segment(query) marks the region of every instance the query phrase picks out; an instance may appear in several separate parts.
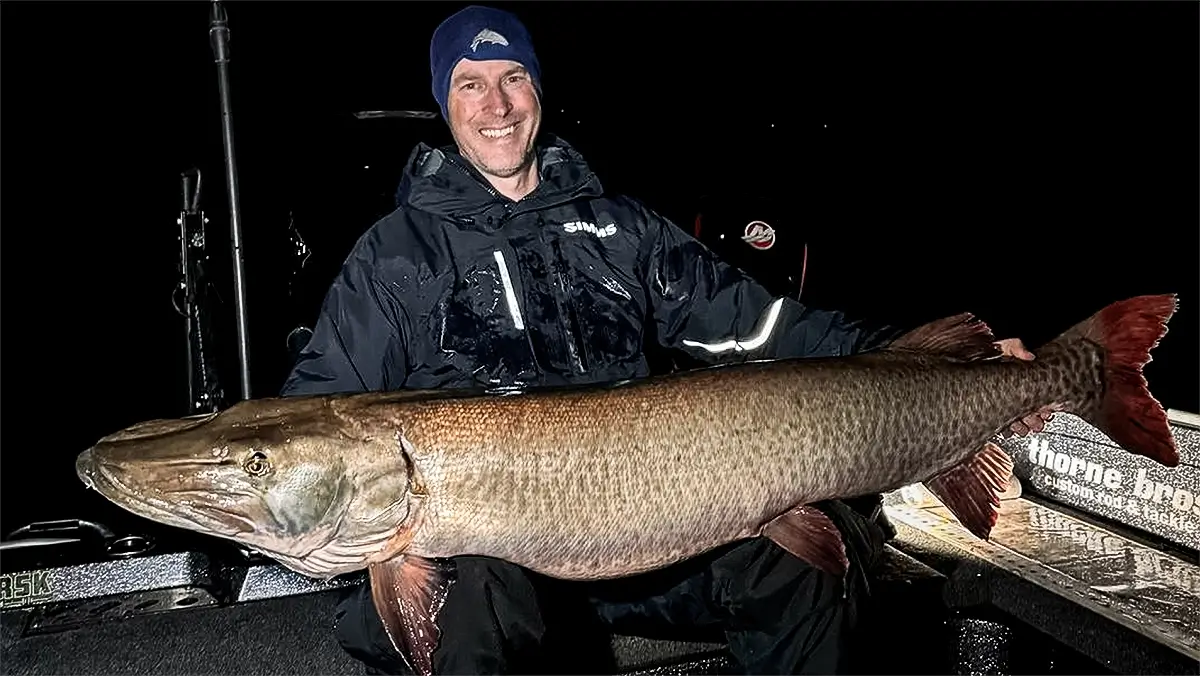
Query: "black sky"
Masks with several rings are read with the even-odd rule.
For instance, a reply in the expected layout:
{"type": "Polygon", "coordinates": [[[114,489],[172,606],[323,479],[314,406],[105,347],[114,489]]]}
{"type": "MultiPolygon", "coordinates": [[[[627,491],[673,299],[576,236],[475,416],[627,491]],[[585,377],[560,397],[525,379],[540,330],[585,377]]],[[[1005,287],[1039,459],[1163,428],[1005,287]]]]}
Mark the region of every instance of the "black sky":
{"type": "MultiPolygon", "coordinates": [[[[1197,4],[1193,2],[774,2],[502,3],[526,20],[543,63],[546,126],[581,149],[609,188],[630,193],[688,228],[702,196],[765,198],[778,216],[779,235],[810,243],[807,301],[907,323],[970,309],[1003,333],[1038,343],[1115,299],[1142,293],[1178,292],[1182,306],[1147,372],[1154,392],[1169,407],[1197,411],[1200,342],[1197,4]]],[[[180,172],[195,164],[203,171],[214,268],[226,302],[221,308],[225,389],[237,394],[216,68],[208,38],[208,4],[201,2],[7,2],[0,6],[4,211],[6,230],[9,402],[4,475],[4,532],[30,519],[72,516],[67,506],[13,502],[11,488],[32,478],[76,492],[69,460],[95,438],[142,419],[184,413],[183,324],[172,308],[180,172]]],[[[355,238],[387,209],[399,170],[416,141],[447,142],[446,126],[439,121],[354,120],[354,110],[435,109],[428,83],[428,38],[439,21],[463,5],[451,2],[242,2],[227,3],[231,31],[233,104],[245,237],[255,396],[273,395],[285,374],[284,338],[292,325],[311,322],[321,295],[355,238]],[[289,212],[313,249],[302,298],[287,298],[289,212]]]]}

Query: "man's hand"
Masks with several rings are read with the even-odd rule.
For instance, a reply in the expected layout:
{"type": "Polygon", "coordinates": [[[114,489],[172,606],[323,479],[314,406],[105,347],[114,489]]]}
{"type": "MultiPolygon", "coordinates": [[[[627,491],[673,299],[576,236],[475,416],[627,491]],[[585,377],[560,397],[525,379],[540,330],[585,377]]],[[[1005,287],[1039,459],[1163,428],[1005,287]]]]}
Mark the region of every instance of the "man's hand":
{"type": "MultiPolygon", "coordinates": [[[[1033,432],[1040,432],[1053,415],[1053,410],[1043,410],[1029,415],[1019,421],[1013,423],[1010,427],[1011,433],[1021,437],[1033,432]]],[[[1008,357],[1025,360],[1035,360],[1034,354],[1027,349],[1019,338],[1010,338],[998,341],[996,345],[1001,349],[1002,357],[1008,357]]]]}

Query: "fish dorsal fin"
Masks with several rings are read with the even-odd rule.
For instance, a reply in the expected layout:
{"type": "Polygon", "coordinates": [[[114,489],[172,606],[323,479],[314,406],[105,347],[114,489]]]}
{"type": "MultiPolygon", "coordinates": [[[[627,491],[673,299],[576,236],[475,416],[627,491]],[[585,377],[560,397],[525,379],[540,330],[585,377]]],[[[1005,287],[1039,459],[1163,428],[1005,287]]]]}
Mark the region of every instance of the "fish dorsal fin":
{"type": "Polygon", "coordinates": [[[402,556],[369,565],[369,572],[373,602],[389,638],[412,672],[418,676],[432,676],[432,656],[440,638],[436,618],[454,581],[453,563],[407,555],[402,556]]]}
{"type": "Polygon", "coordinates": [[[848,569],[849,563],[841,533],[831,519],[815,507],[808,505],[799,505],[772,520],[763,527],[762,534],[788,552],[815,567],[843,579],[848,569]]]}
{"type": "Polygon", "coordinates": [[[1001,351],[989,326],[969,313],[962,313],[929,322],[904,334],[882,349],[889,351],[903,351],[928,354],[934,354],[961,361],[971,361],[1001,356],[1001,351]]]}
{"type": "Polygon", "coordinates": [[[981,450],[966,460],[923,482],[926,487],[960,522],[969,532],[986,541],[996,522],[1002,497],[1008,490],[1011,482],[1013,463],[1008,454],[993,442],[987,442],[981,450]]]}

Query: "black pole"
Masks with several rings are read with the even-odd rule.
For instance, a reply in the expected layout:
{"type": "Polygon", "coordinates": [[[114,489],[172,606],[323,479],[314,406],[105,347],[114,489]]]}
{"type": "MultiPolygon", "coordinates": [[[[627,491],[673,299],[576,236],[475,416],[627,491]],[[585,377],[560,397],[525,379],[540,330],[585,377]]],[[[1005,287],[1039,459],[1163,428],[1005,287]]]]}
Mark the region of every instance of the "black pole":
{"type": "Polygon", "coordinates": [[[179,291],[182,298],[182,308],[177,308],[185,318],[186,363],[187,375],[187,416],[196,413],[195,406],[195,380],[196,358],[193,347],[193,333],[194,329],[192,321],[194,301],[193,280],[190,273],[189,240],[189,219],[198,215],[199,188],[199,171],[188,171],[181,174],[182,190],[181,208],[178,221],[179,229],[180,255],[179,266],[180,274],[179,291]]]}
{"type": "Polygon", "coordinates": [[[245,286],[237,171],[235,160],[228,71],[229,55],[229,31],[225,12],[219,0],[213,0],[210,18],[210,38],[218,70],[227,184],[228,189],[234,269],[234,286],[236,321],[242,400],[251,399],[246,312],[245,305],[245,286]]]}

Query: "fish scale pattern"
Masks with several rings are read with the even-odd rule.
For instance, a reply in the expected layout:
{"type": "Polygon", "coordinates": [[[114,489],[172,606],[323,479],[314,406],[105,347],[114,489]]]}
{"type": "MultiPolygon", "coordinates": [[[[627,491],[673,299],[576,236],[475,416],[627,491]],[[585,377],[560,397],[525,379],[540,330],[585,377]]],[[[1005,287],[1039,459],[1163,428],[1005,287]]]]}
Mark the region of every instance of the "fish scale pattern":
{"type": "Polygon", "coordinates": [[[502,558],[552,576],[571,579],[613,578],[661,567],[738,539],[755,536],[769,520],[795,506],[824,499],[884,491],[929,478],[973,455],[1009,423],[1045,406],[1099,400],[1101,365],[1097,346],[1077,340],[1032,362],[998,360],[959,362],[925,354],[880,352],[850,358],[801,360],[708,369],[609,389],[406,403],[399,418],[416,467],[429,489],[429,502],[409,552],[423,556],[484,555],[502,558]]]}

